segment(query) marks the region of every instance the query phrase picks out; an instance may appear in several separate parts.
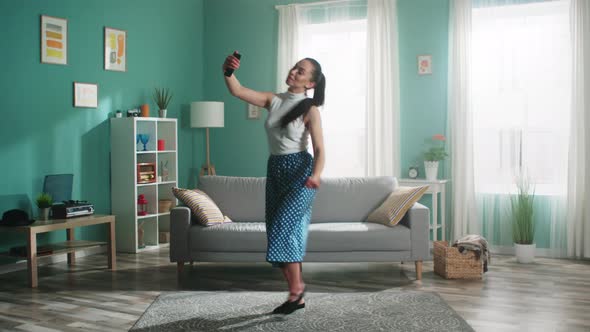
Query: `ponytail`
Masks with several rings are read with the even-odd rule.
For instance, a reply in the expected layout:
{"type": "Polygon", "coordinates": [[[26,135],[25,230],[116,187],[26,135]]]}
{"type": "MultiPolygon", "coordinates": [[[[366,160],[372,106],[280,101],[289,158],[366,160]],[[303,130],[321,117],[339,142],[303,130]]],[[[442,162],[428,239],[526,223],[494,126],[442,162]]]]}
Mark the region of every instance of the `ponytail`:
{"type": "Polygon", "coordinates": [[[326,80],[324,75],[322,72],[320,64],[314,59],[310,58],[303,59],[310,61],[314,67],[311,81],[316,83],[314,90],[314,94],[313,98],[306,98],[301,101],[291,110],[281,118],[280,123],[281,128],[285,128],[290,123],[303,115],[304,116],[308,113],[312,106],[316,106],[318,107],[324,104],[326,80]]]}

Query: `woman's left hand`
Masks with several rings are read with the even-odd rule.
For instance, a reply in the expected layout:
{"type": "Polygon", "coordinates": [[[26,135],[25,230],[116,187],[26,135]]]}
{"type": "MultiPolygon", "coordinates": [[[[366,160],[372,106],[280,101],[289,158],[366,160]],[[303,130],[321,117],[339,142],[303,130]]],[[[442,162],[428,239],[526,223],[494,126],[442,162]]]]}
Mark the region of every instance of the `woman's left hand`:
{"type": "Polygon", "coordinates": [[[319,188],[320,184],[320,179],[316,177],[311,176],[306,180],[305,187],[315,189],[319,188]]]}

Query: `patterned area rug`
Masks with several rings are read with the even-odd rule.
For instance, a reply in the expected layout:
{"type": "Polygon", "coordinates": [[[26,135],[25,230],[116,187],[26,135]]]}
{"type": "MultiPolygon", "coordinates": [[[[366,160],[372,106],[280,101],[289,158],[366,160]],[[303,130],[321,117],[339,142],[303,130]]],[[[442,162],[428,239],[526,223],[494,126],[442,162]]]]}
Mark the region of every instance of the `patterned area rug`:
{"type": "Polygon", "coordinates": [[[270,312],[285,300],[285,293],[273,292],[185,292],[162,293],[129,331],[304,331],[474,331],[437,293],[398,290],[366,293],[306,293],[306,308],[289,315],[274,315],[270,312]]]}

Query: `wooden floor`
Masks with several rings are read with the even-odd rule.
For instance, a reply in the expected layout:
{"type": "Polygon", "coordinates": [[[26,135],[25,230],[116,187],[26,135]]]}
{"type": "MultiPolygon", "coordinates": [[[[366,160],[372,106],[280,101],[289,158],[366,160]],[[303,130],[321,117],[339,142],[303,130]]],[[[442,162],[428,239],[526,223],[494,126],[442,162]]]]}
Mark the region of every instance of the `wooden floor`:
{"type": "MultiPolygon", "coordinates": [[[[130,328],[160,292],[182,290],[236,290],[284,291],[285,286],[279,270],[273,269],[266,263],[246,264],[196,264],[192,268],[186,267],[181,278],[177,278],[175,264],[169,263],[167,248],[136,254],[117,254],[118,271],[112,272],[105,269],[107,255],[96,255],[79,258],[75,267],[69,268],[65,262],[39,267],[39,289],[28,289],[26,270],[0,274],[0,331],[125,331],[130,328]]],[[[304,277],[309,292],[375,292],[388,289],[407,289],[437,292],[477,331],[590,331],[590,262],[539,258],[532,265],[516,264],[514,257],[495,255],[483,281],[457,281],[445,280],[434,274],[432,261],[424,262],[423,281],[415,281],[414,264],[334,263],[330,264],[304,263],[304,277]]],[[[269,309],[278,304],[269,303],[269,309]]]]}

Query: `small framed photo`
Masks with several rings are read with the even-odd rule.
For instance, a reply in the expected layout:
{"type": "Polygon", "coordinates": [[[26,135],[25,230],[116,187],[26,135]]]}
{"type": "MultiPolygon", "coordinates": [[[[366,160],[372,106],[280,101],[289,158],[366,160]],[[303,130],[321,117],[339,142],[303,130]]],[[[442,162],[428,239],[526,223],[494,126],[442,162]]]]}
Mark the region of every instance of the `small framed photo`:
{"type": "Polygon", "coordinates": [[[114,71],[119,71],[126,72],[126,51],[127,47],[126,42],[126,31],[105,27],[104,32],[104,66],[105,70],[114,71]]]}
{"type": "Polygon", "coordinates": [[[432,74],[432,56],[430,55],[419,55],[417,56],[418,66],[418,74],[421,75],[425,75],[432,74]]]}
{"type": "Polygon", "coordinates": [[[74,82],[74,107],[94,108],[98,108],[98,85],[96,84],[86,83],[74,82]]]}
{"type": "Polygon", "coordinates": [[[58,64],[67,65],[67,52],[68,36],[67,21],[66,19],[42,15],[41,18],[41,63],[58,64]]]}

